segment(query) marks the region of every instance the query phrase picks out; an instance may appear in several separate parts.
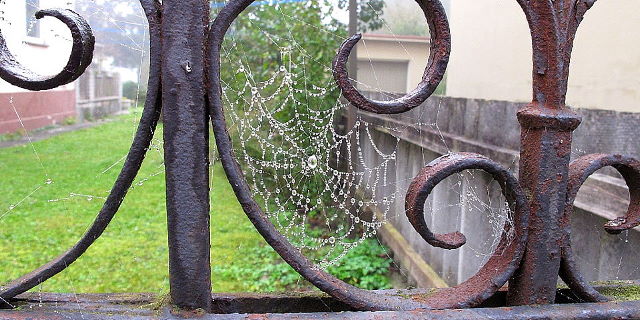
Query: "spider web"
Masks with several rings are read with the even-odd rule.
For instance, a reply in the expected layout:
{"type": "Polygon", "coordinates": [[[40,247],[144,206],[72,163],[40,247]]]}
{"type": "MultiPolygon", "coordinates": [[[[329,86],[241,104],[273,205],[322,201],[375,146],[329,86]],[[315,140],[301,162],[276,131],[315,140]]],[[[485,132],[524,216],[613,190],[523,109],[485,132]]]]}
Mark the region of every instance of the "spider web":
{"type": "MultiPolygon", "coordinates": [[[[249,28],[259,29],[269,46],[263,50],[277,50],[280,64],[269,73],[257,75],[248,62],[238,53],[249,50],[242,39],[242,31],[231,31],[223,48],[223,73],[233,74],[234,78],[223,82],[223,99],[236,154],[243,168],[254,195],[277,228],[299,248],[324,268],[336,263],[365,239],[375,238],[380,228],[391,219],[401,219],[405,213],[398,205],[403,202],[409,180],[396,180],[396,168],[401,167],[396,154],[402,139],[396,137],[388,145],[378,147],[379,132],[358,114],[352,127],[344,127],[344,119],[350,107],[340,96],[339,90],[330,76],[320,80],[307,76],[306,71],[312,67],[321,68],[327,75],[331,74],[331,59],[315,59],[316,53],[306,47],[301,34],[278,34],[272,32],[270,26],[259,19],[248,19],[249,28]],[[364,145],[370,145],[375,152],[364,156],[363,151],[364,145]]],[[[497,182],[475,187],[471,182],[478,173],[470,172],[456,175],[446,180],[455,180],[448,191],[457,194],[458,202],[436,201],[430,214],[436,219],[460,220],[460,216],[447,216],[453,207],[468,211],[487,216],[486,222],[490,225],[491,233],[479,243],[466,245],[484,262],[491,256],[506,225],[509,230],[508,239],[513,237],[512,220],[506,220],[511,211],[501,195],[495,196],[496,190],[500,190],[497,182]],[[461,188],[463,179],[469,187],[461,188]]],[[[388,124],[384,129],[393,134],[411,128],[439,130],[435,122],[420,122],[410,116],[395,116],[401,124],[388,124]]],[[[335,45],[346,39],[345,35],[321,25],[302,22],[310,30],[326,33],[335,45]]],[[[281,11],[277,22],[286,25],[283,29],[294,29],[300,20],[281,11]]],[[[362,90],[389,98],[395,95],[356,81],[362,90]]],[[[410,57],[409,52],[399,40],[396,45],[410,57]]],[[[421,113],[439,112],[430,108],[421,108],[421,113]]],[[[425,159],[423,153],[423,164],[428,164],[433,158],[425,159]]],[[[361,49],[368,51],[366,38],[361,49]]],[[[389,25],[383,22],[385,31],[390,31],[389,25]]],[[[373,74],[379,84],[378,76],[373,69],[373,74]]]]}
{"type": "MultiPolygon", "coordinates": [[[[302,34],[274,32],[271,25],[248,14],[245,23],[265,40],[257,50],[274,53],[276,63],[266,68],[257,68],[245,54],[250,49],[239,32],[229,31],[222,50],[223,100],[235,154],[240,162],[255,198],[280,232],[320,267],[325,269],[337,263],[349,252],[369,238],[377,239],[379,232],[386,224],[405,219],[404,202],[406,188],[414,176],[398,175],[409,161],[401,151],[408,144],[399,137],[407,128],[440,132],[437,121],[427,121],[425,114],[438,114],[447,107],[445,98],[436,96],[429,98],[439,102],[419,107],[415,113],[393,116],[394,122],[387,122],[382,130],[358,112],[351,128],[344,125],[350,106],[345,102],[331,77],[331,57],[319,57],[302,34]],[[309,72],[314,68],[328,75],[323,78],[309,72]]],[[[86,186],[84,177],[77,177],[77,185],[69,187],[56,180],[57,171],[70,169],[63,166],[52,167],[42,158],[54,156],[32,142],[31,133],[26,132],[26,147],[32,151],[32,158],[15,167],[15,179],[23,172],[39,172],[38,181],[25,181],[20,188],[0,196],[0,219],[0,237],[13,237],[17,232],[39,244],[37,220],[45,218],[47,210],[57,204],[87,203],[87,212],[96,212],[113,182],[112,175],[123,162],[126,153],[104,156],[101,163],[92,169],[99,186],[86,186]],[[31,226],[9,225],[11,216],[30,215],[31,226]],[[31,227],[30,233],[20,232],[31,227]]],[[[478,215],[480,222],[489,232],[458,250],[428,249],[440,256],[459,255],[462,250],[469,250],[483,263],[491,256],[505,228],[514,224],[508,217],[512,212],[501,195],[498,183],[482,172],[471,171],[447,177],[427,201],[428,223],[434,232],[470,231],[481,226],[461,223],[463,214],[478,215]]],[[[131,41],[108,43],[109,39],[96,39],[100,42],[125,48],[140,61],[138,83],[145,83],[143,70],[148,58],[146,42],[148,31],[138,1],[130,0],[134,13],[127,21],[105,10],[93,9],[80,13],[83,17],[104,16],[116,32],[127,34],[123,25],[135,25],[144,29],[144,37],[131,37],[131,41]]],[[[323,45],[336,47],[347,38],[344,32],[327,23],[329,17],[309,23],[283,9],[303,3],[274,4],[279,24],[294,26],[303,23],[309,32],[322,33],[327,41],[323,45]]],[[[136,197],[135,190],[160,181],[164,173],[162,138],[155,137],[150,148],[154,161],[146,161],[142,171],[132,186],[128,199],[136,197]]],[[[13,272],[0,279],[0,284],[51,258],[45,256],[37,262],[24,263],[6,253],[0,257],[13,272]]],[[[45,239],[61,248],[73,243],[93,218],[90,214],[83,218],[84,225],[70,227],[70,233],[59,235],[61,240],[45,239]]],[[[373,60],[368,60],[378,87],[358,82],[358,87],[374,96],[392,98],[396,95],[380,89],[384,73],[376,72],[373,60]]],[[[125,223],[127,216],[115,221],[103,238],[110,236],[109,231],[145,233],[136,226],[125,223]]],[[[450,284],[460,283],[474,273],[461,274],[459,265],[453,274],[444,269],[437,271],[450,284]]],[[[415,146],[414,155],[421,168],[440,155],[415,146]]],[[[0,28],[4,31],[16,28],[0,9],[0,28]]],[[[14,110],[17,118],[21,118],[13,99],[2,101],[2,107],[14,110]]],[[[24,256],[38,255],[39,245],[26,249],[24,256]]],[[[26,66],[34,62],[20,57],[20,43],[13,51],[26,66]]],[[[138,246],[136,260],[144,261],[145,246],[138,246]]],[[[132,116],[129,128],[132,138],[138,121],[132,116]]],[[[380,31],[396,36],[386,21],[380,31]]],[[[69,33],[60,33],[55,36],[70,43],[69,33]]],[[[410,53],[399,40],[396,45],[411,59],[410,53]]],[[[100,1],[82,0],[76,2],[75,7],[100,1]]],[[[369,48],[365,37],[359,49],[367,52],[369,48]]],[[[140,87],[136,105],[141,102],[144,88],[140,87]]],[[[212,172],[220,160],[212,155],[212,172]]],[[[144,235],[140,239],[163,237],[167,235],[144,235]]],[[[453,151],[442,136],[442,143],[449,152],[453,151]]],[[[622,271],[623,257],[614,263],[622,271]]],[[[345,16],[337,10],[326,16],[345,16]]],[[[63,66],[65,61],[53,61],[52,71],[57,64],[63,66]]],[[[320,10],[329,10],[330,4],[319,5],[320,10]]],[[[105,247],[106,240],[102,239],[95,245],[105,247]]],[[[105,270],[104,275],[116,274],[114,270],[105,270]]],[[[212,193],[216,193],[220,186],[212,185],[212,193]]],[[[47,291],[47,282],[37,290],[47,291]]],[[[112,291],[107,287],[99,287],[98,291],[112,291]]],[[[92,249],[86,254],[101,255],[92,249]]],[[[0,8],[9,2],[0,0],[0,8]]],[[[100,259],[114,259],[113,254],[100,259]]],[[[66,277],[74,285],[74,277],[66,277]]],[[[514,159],[510,169],[517,167],[514,159]]],[[[400,230],[409,235],[414,231],[400,230]]],[[[65,1],[71,9],[73,2],[65,1]]],[[[508,239],[514,235],[512,227],[508,239]]]]}
{"type": "MultiPolygon", "coordinates": [[[[333,265],[367,238],[376,238],[379,229],[392,218],[404,217],[404,212],[397,210],[396,202],[404,200],[404,191],[393,188],[381,188],[409,182],[390,179],[398,165],[396,148],[401,139],[396,138],[396,146],[386,153],[376,146],[374,129],[365,120],[358,118],[352,128],[340,128],[340,123],[349,106],[339,96],[339,91],[331,77],[326,77],[319,81],[307,75],[306,70],[312,65],[320,65],[326,74],[331,75],[330,59],[315,59],[315,52],[304,49],[299,35],[272,33],[258,21],[251,21],[251,27],[258,29],[278,49],[281,62],[274,72],[259,75],[242,59],[225,61],[223,68],[234,73],[235,79],[223,82],[223,98],[234,141],[235,152],[242,165],[255,197],[276,226],[293,244],[311,257],[322,269],[333,265]],[[373,144],[376,159],[365,158],[361,150],[364,143],[373,144]],[[378,214],[370,213],[374,207],[378,214]]],[[[0,216],[2,220],[15,213],[16,208],[28,209],[33,202],[44,201],[51,204],[85,201],[95,208],[106,198],[110,180],[101,177],[103,192],[98,193],[79,187],[69,192],[57,186],[55,176],[40,158],[41,153],[26,132],[27,146],[32,149],[36,165],[43,173],[43,180],[30,190],[3,198],[7,208],[0,216]],[[44,188],[59,190],[54,197],[37,198],[44,188]]],[[[489,257],[504,227],[505,211],[483,201],[466,201],[467,197],[459,192],[461,202],[453,204],[436,204],[433,209],[433,216],[451,206],[473,206],[482,211],[490,210],[495,231],[488,243],[478,244],[477,255],[489,257]]],[[[126,33],[124,25],[140,25],[144,17],[135,1],[130,1],[136,12],[130,22],[99,8],[80,13],[86,18],[103,15],[116,32],[126,33]]],[[[109,43],[109,39],[98,39],[98,43],[125,47],[144,64],[147,55],[145,41],[143,37],[122,43],[109,43]]],[[[164,165],[160,162],[139,176],[130,189],[144,188],[146,182],[163,175],[164,165]]],[[[320,21],[315,24],[306,23],[310,30],[330,34],[335,47],[346,38],[339,30],[328,28],[320,21]]],[[[243,47],[235,41],[235,35],[230,33],[223,49],[223,59],[236,57],[243,47]]],[[[94,170],[97,176],[115,171],[124,159],[124,154],[94,170]]],[[[301,23],[300,19],[283,12],[279,10],[281,23],[301,23]]],[[[162,155],[162,140],[155,137],[149,151],[162,155]]],[[[401,116],[407,126],[437,127],[436,123],[406,122],[410,118],[401,116]]],[[[464,190],[476,200],[487,197],[474,196],[478,192],[489,192],[473,188],[464,190]]],[[[54,36],[71,43],[70,35],[63,31],[54,36]]],[[[458,180],[457,185],[474,174],[470,173],[450,178],[458,180]]],[[[366,90],[392,96],[378,89],[359,83],[366,90]]],[[[132,118],[130,126],[132,137],[138,122],[132,118]]],[[[93,0],[75,2],[75,8],[80,8],[93,0]]],[[[65,243],[73,243],[73,236],[65,236],[65,243]]],[[[390,132],[401,131],[402,127],[389,127],[390,132]]],[[[29,28],[33,28],[35,21],[32,17],[29,21],[29,28]]],[[[74,8],[74,3],[66,1],[67,8],[74,8]]],[[[2,30],[13,27],[7,22],[2,30]]],[[[141,72],[139,83],[145,83],[141,72]]],[[[452,191],[461,192],[458,188],[452,187],[452,191]]],[[[437,110],[425,110],[421,112],[437,112],[437,110]]],[[[212,167],[219,160],[213,158],[212,167]]],[[[16,55],[21,59],[18,48],[16,55]]],[[[363,44],[366,51],[366,39],[363,44]]]]}

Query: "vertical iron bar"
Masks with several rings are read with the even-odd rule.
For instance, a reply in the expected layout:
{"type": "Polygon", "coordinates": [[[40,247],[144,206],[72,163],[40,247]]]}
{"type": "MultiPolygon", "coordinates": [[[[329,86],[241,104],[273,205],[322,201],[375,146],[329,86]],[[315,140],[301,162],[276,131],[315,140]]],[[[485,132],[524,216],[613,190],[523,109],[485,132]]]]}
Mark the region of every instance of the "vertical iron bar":
{"type": "Polygon", "coordinates": [[[533,51],[533,102],[518,111],[518,120],[521,126],[521,152],[519,172],[520,182],[529,199],[530,205],[530,216],[528,243],[522,262],[509,284],[508,301],[509,305],[540,304],[554,303],[555,299],[560,265],[564,226],[562,215],[567,198],[568,171],[571,153],[572,132],[579,126],[582,119],[565,105],[571,52],[577,26],[583,15],[572,9],[578,2],[573,0],[533,1],[518,0],[524,10],[531,31],[533,51]]]}
{"type": "Polygon", "coordinates": [[[170,288],[172,303],[181,308],[210,310],[211,303],[209,203],[208,150],[208,114],[205,102],[205,36],[208,30],[209,16],[209,0],[164,0],[162,30],[163,37],[162,72],[164,134],[169,254],[170,288]]]}
{"type": "Polygon", "coordinates": [[[570,160],[572,132],[580,123],[580,118],[569,110],[558,110],[552,111],[543,107],[530,105],[518,111],[518,119],[521,125],[521,148],[519,174],[519,180],[529,199],[531,217],[530,215],[528,242],[524,257],[509,286],[509,305],[524,305],[553,303],[555,299],[560,264],[563,229],[561,218],[565,205],[568,177],[568,168],[570,160]]]}

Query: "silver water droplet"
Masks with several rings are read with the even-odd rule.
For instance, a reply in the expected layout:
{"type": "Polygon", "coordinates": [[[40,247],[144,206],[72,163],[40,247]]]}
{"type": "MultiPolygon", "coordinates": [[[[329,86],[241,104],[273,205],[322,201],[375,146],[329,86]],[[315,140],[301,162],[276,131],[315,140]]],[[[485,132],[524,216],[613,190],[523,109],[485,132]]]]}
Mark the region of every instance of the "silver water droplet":
{"type": "Polygon", "coordinates": [[[316,156],[315,155],[311,155],[308,159],[308,164],[309,168],[314,169],[318,166],[318,161],[316,156]]]}

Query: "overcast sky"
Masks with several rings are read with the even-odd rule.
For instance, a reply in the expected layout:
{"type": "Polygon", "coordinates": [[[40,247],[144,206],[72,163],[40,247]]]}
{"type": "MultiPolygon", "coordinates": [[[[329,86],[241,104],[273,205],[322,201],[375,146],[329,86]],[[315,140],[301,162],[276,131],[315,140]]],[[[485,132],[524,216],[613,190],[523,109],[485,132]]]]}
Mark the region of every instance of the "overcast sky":
{"type": "MultiPolygon", "coordinates": [[[[386,7],[398,6],[406,8],[407,14],[409,15],[419,13],[417,14],[421,14],[420,12],[415,10],[419,8],[417,4],[414,0],[385,0],[386,7]]],[[[334,12],[333,16],[339,21],[345,24],[348,24],[348,10],[340,10],[337,5],[338,0],[330,0],[334,8],[334,12]]],[[[450,0],[440,0],[448,14],[450,9],[450,0]]]]}

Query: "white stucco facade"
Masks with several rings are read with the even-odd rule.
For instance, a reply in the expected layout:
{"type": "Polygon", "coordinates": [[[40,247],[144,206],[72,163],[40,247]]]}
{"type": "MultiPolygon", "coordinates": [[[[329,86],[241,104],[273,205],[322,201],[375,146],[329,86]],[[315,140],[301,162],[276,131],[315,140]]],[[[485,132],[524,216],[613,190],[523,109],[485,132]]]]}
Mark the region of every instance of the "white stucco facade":
{"type": "MultiPolygon", "coordinates": [[[[531,40],[525,16],[515,0],[451,0],[450,20],[452,32],[452,54],[448,70],[447,95],[458,97],[516,101],[526,102],[531,100],[531,72],[532,60],[531,40]]],[[[597,1],[585,17],[576,37],[572,58],[567,104],[579,108],[589,108],[636,112],[640,112],[640,31],[640,19],[637,15],[640,10],[640,1],[622,0],[597,1]]]]}
{"type": "MultiPolygon", "coordinates": [[[[48,17],[38,20],[33,17],[27,18],[27,12],[34,12],[38,9],[55,8],[74,8],[74,1],[66,0],[11,0],[0,2],[0,29],[13,55],[23,64],[35,72],[42,74],[56,74],[66,65],[72,45],[72,41],[70,33],[66,26],[54,18],[48,17]]],[[[19,92],[26,91],[0,80],[0,93],[19,92]]],[[[55,90],[73,90],[73,84],[69,84],[55,90]]]]}
{"type": "MultiPolygon", "coordinates": [[[[71,33],[63,23],[54,18],[46,17],[37,21],[33,16],[38,9],[55,8],[74,8],[74,2],[69,0],[9,0],[0,2],[0,31],[6,40],[9,49],[19,62],[34,72],[43,75],[53,75],[59,73],[67,63],[72,45],[71,33]]],[[[33,92],[12,85],[0,79],[0,134],[18,132],[22,133],[41,128],[62,123],[77,116],[75,90],[75,84],[69,84],[50,90],[33,92]]]]}

